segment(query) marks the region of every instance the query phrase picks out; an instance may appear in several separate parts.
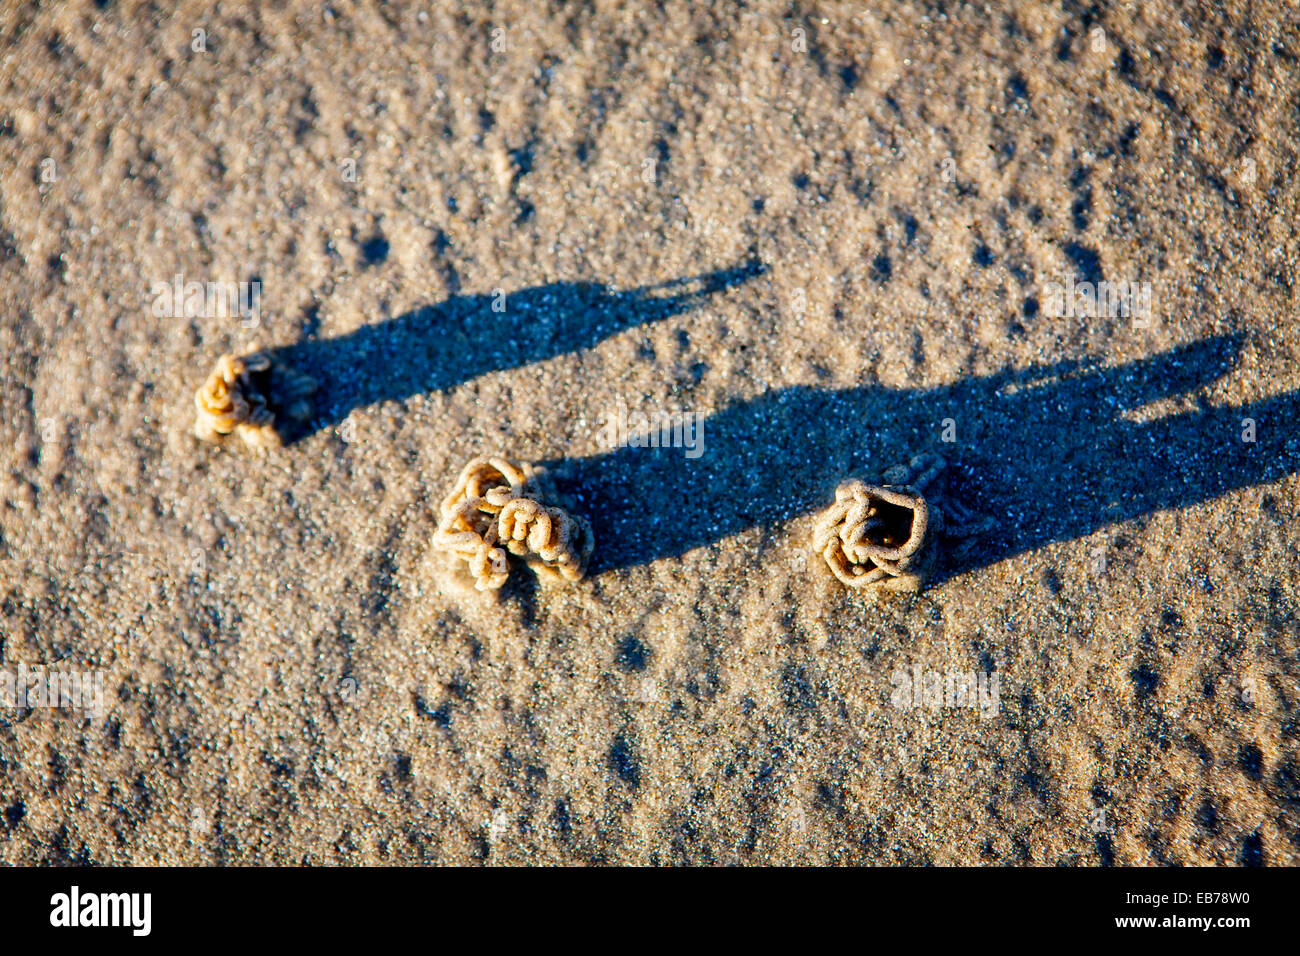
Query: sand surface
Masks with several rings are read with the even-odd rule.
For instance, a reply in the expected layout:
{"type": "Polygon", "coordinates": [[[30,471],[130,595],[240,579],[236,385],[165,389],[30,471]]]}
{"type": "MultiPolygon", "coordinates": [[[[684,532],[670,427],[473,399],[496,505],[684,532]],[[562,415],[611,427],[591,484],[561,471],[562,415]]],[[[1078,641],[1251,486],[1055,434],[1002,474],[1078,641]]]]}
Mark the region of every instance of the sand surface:
{"type": "Polygon", "coordinates": [[[0,673],[35,667],[102,675],[103,709],[0,708],[0,863],[687,863],[1294,864],[1300,861],[1300,324],[1297,319],[1300,13],[1292,2],[746,4],[296,3],[5,3],[0,30],[0,673]],[[473,456],[498,451],[539,466],[595,528],[598,550],[586,581],[555,588],[518,569],[495,602],[457,584],[431,544],[438,501],[473,456]],[[812,525],[838,486],[930,450],[949,459],[948,492],[995,529],[949,548],[928,590],[878,599],[840,586],[806,549],[812,525]],[[286,447],[263,455],[195,440],[193,394],[220,355],[257,344],[321,381],[313,421],[286,447]],[[605,447],[601,424],[622,405],[630,412],[686,412],[703,420],[703,449],[605,447]],[[156,283],[260,281],[258,326],[238,316],[156,314],[156,283]],[[1050,282],[1149,283],[1151,316],[1049,314],[1050,282]],[[997,675],[995,707],[897,706],[899,674],[997,675]]]}

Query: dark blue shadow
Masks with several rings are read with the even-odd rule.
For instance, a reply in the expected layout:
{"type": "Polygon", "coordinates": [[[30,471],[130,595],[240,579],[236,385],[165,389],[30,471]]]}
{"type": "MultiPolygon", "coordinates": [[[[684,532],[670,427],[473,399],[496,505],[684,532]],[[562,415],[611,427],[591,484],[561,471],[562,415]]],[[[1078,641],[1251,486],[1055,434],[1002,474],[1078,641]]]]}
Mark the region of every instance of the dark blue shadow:
{"type": "Polygon", "coordinates": [[[1205,408],[1197,390],[1232,370],[1242,345],[1239,337],[1217,337],[1109,370],[1072,362],[969,378],[954,385],[927,389],[894,389],[873,385],[835,391],[790,386],[733,404],[704,421],[704,455],[692,461],[681,450],[625,447],[588,457],[547,462],[558,481],[583,495],[599,541],[593,571],[631,567],[707,545],[755,526],[772,527],[830,504],[836,484],[852,475],[866,477],[928,449],[954,461],[953,488],[967,507],[998,522],[961,563],[948,563],[940,578],[1160,510],[1185,507],[1239,488],[1273,481],[1300,470],[1300,392],[1227,408],[1205,408]],[[1156,399],[1186,395],[1200,406],[1142,424],[1123,415],[1156,399]],[[953,418],[957,442],[941,443],[941,422],[953,418]],[[1245,418],[1256,422],[1257,442],[1241,441],[1245,418]]]}
{"type": "Polygon", "coordinates": [[[626,329],[657,322],[699,306],[714,294],[761,274],[765,267],[753,261],[731,268],[620,292],[592,283],[554,283],[513,292],[498,299],[491,295],[457,295],[435,306],[427,306],[332,339],[310,339],[272,351],[272,356],[293,368],[313,375],[319,383],[317,415],[305,429],[284,436],[291,443],[308,433],[340,423],[354,409],[453,387],[489,372],[515,368],[586,349],[626,329]]]}

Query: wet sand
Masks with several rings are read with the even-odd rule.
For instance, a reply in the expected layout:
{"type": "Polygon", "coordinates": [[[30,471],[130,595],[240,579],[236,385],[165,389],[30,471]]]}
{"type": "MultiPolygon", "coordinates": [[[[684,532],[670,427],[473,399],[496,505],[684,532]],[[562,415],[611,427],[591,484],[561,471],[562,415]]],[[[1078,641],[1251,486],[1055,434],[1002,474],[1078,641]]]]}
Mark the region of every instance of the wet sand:
{"type": "Polygon", "coordinates": [[[1300,331],[1296,318],[1300,14],[1291,3],[955,4],[629,5],[543,11],[535,5],[286,4],[279,10],[182,2],[171,16],[136,3],[0,12],[0,524],[0,673],[32,667],[102,676],[103,708],[0,708],[0,863],[1285,864],[1300,863],[1300,605],[1300,331]],[[520,568],[495,601],[456,582],[432,545],[438,503],[468,459],[496,451],[539,466],[596,531],[596,553],[585,581],[553,588],[520,568]],[[926,591],[876,598],[841,587],[806,548],[814,520],[844,479],[870,476],[925,451],[949,460],[948,492],[996,527],[948,551],[926,591]],[[285,447],[261,455],[195,440],[193,394],[220,355],[257,345],[319,380],[315,415],[285,447]],[[701,451],[606,446],[603,428],[619,410],[698,416],[701,451]],[[181,281],[259,285],[255,317],[160,307],[157,289],[181,281]],[[1050,292],[1069,281],[1149,287],[1149,316],[1056,309],[1050,292]]]}

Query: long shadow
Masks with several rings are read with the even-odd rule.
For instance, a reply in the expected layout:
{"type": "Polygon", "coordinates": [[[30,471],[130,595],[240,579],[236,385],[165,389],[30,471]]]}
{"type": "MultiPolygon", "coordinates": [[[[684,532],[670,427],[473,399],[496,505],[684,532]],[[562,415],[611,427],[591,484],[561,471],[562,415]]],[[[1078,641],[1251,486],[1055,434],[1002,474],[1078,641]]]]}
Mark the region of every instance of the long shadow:
{"type": "Polygon", "coordinates": [[[620,292],[595,283],[554,283],[500,295],[456,295],[437,305],[423,307],[332,339],[309,339],[272,351],[273,357],[323,383],[316,417],[306,427],[284,437],[291,442],[301,440],[306,434],[340,423],[353,409],[456,386],[488,372],[515,368],[594,346],[606,338],[631,327],[653,323],[697,307],[713,295],[761,274],[765,268],[755,260],[731,268],[620,292]]]}
{"type": "Polygon", "coordinates": [[[873,477],[883,468],[926,450],[937,451],[954,464],[950,488],[971,511],[994,518],[997,526],[968,549],[970,557],[941,569],[938,580],[1055,542],[1085,536],[1101,528],[1159,510],[1184,507],[1242,487],[1273,481],[1300,469],[1300,391],[1233,407],[1206,407],[1201,388],[1232,370],[1241,348],[1239,337],[1216,337],[1133,363],[1107,369],[1075,362],[1011,370],[932,389],[893,389],[873,385],[834,391],[791,386],[733,404],[703,421],[703,454],[692,460],[679,448],[620,448],[588,457],[546,463],[558,481],[582,493],[598,537],[594,572],[635,566],[713,543],[754,526],[772,527],[830,504],[836,484],[850,476],[873,477]],[[1181,404],[1163,415],[1130,415],[1148,403],[1168,397],[1181,404]],[[1244,418],[1255,421],[1256,442],[1242,442],[1244,418]],[[944,419],[952,419],[954,443],[941,441],[944,419]]]}

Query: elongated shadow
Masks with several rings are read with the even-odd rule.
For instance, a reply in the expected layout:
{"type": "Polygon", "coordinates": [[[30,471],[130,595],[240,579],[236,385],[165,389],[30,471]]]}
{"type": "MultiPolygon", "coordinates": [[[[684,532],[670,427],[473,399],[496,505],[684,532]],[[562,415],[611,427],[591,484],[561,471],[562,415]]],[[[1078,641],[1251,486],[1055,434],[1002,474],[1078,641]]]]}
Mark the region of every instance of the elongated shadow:
{"type": "Polygon", "coordinates": [[[1206,408],[1200,388],[1230,372],[1240,351],[1239,337],[1216,337],[1127,365],[1104,369],[1079,363],[1061,363],[966,379],[953,385],[927,389],[869,386],[833,391],[791,386],[733,404],[703,421],[703,454],[692,461],[680,448],[621,448],[596,455],[546,463],[558,480],[582,493],[598,537],[594,572],[634,566],[708,545],[755,526],[775,527],[794,517],[828,507],[838,483],[849,477],[874,478],[881,469],[929,449],[953,462],[951,489],[971,511],[996,519],[996,529],[976,541],[965,560],[942,568],[939,579],[1159,510],[1189,506],[1238,488],[1273,481],[1300,470],[1300,393],[1294,392],[1238,406],[1206,408]],[[1159,416],[1133,413],[1157,399],[1176,399],[1178,407],[1159,416]],[[941,442],[944,419],[952,419],[956,442],[941,442]],[[1256,442],[1243,442],[1244,419],[1254,420],[1256,442]]]}
{"type": "Polygon", "coordinates": [[[501,295],[457,295],[437,305],[427,306],[332,339],[310,339],[272,351],[273,357],[325,384],[319,392],[317,414],[307,428],[285,436],[291,443],[316,430],[338,424],[354,409],[453,387],[488,372],[520,367],[593,346],[627,328],[654,323],[697,307],[714,295],[763,273],[765,267],[753,260],[731,268],[623,291],[613,291],[600,284],[564,282],[533,287],[501,295]]]}

